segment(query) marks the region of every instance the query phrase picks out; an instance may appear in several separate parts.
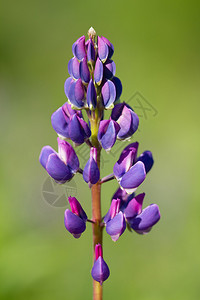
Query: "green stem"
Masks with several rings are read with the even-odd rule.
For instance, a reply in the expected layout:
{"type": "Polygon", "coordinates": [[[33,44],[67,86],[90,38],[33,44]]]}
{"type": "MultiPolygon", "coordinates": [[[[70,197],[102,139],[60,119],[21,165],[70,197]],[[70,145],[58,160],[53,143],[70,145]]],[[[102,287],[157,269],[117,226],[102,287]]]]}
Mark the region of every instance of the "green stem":
{"type": "MultiPolygon", "coordinates": [[[[102,246],[102,234],[103,228],[101,225],[101,218],[102,220],[101,213],[101,186],[100,179],[96,184],[92,186],[91,190],[92,196],[92,221],[95,223],[92,225],[93,229],[93,261],[95,258],[95,245],[97,244],[101,244],[102,246]]],[[[91,124],[92,140],[92,144],[97,150],[97,163],[100,171],[100,160],[101,148],[97,138],[99,123],[98,117],[96,112],[90,120],[91,124]]],[[[94,280],[93,280],[93,300],[102,300],[103,298],[103,289],[102,285],[98,282],[94,280]]]]}

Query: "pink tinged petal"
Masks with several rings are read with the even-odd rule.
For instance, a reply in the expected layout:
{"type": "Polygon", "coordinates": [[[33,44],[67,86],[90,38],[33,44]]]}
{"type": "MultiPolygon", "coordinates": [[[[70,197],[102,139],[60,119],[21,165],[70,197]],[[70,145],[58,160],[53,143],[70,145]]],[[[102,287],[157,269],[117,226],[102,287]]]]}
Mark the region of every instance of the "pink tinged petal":
{"type": "Polygon", "coordinates": [[[81,79],[76,80],[78,81],[71,82],[69,87],[68,98],[72,105],[73,105],[78,108],[82,108],[84,106],[85,94],[85,90],[82,82],[81,79]]]}
{"type": "Polygon", "coordinates": [[[78,200],[74,197],[70,197],[72,196],[68,197],[68,199],[71,209],[72,213],[78,216],[86,222],[87,220],[87,216],[81,205],[78,200]]]}
{"type": "Polygon", "coordinates": [[[78,60],[82,60],[86,55],[85,39],[85,36],[80,37],[77,41],[76,41],[74,46],[73,47],[73,52],[75,56],[76,56],[78,60]]]}
{"type": "Polygon", "coordinates": [[[87,60],[90,61],[95,61],[95,51],[94,44],[91,38],[90,39],[88,42],[87,51],[87,60]]]}
{"type": "Polygon", "coordinates": [[[112,197],[112,199],[117,199],[118,197],[121,201],[121,205],[124,201],[126,203],[129,197],[129,194],[128,194],[123,190],[120,188],[118,188],[112,197]]]}
{"type": "Polygon", "coordinates": [[[94,280],[98,282],[102,285],[103,282],[109,278],[110,272],[108,266],[104,260],[100,255],[99,258],[95,261],[92,269],[91,274],[94,280]]]}
{"type": "Polygon", "coordinates": [[[108,59],[104,64],[104,78],[109,79],[111,79],[114,75],[115,77],[116,70],[116,66],[114,62],[114,61],[108,59]]]}
{"type": "Polygon", "coordinates": [[[124,211],[125,216],[128,221],[129,219],[134,217],[138,215],[142,212],[142,206],[145,195],[145,193],[141,193],[143,194],[140,194],[134,197],[128,204],[125,210],[124,211]]]}
{"type": "Polygon", "coordinates": [[[71,179],[72,179],[73,175],[71,168],[62,161],[58,156],[59,155],[52,153],[54,154],[50,154],[46,165],[46,169],[49,175],[55,180],[61,183],[63,183],[71,179]]]}
{"type": "Polygon", "coordinates": [[[96,260],[100,257],[98,256],[103,257],[103,252],[101,244],[96,244],[95,249],[95,258],[96,260]]]}
{"type": "Polygon", "coordinates": [[[122,93],[122,85],[120,79],[116,77],[114,77],[113,76],[112,81],[115,86],[116,92],[115,102],[119,99],[122,93]]]}
{"type": "Polygon", "coordinates": [[[84,131],[85,140],[86,139],[88,139],[91,135],[91,131],[87,123],[88,122],[86,122],[81,118],[79,118],[79,121],[84,131]]]}
{"type": "Polygon", "coordinates": [[[106,80],[104,84],[103,85],[101,92],[102,94],[103,104],[106,109],[112,108],[113,106],[113,104],[116,98],[116,90],[115,86],[113,82],[109,80],[106,80]]]}
{"type": "Polygon", "coordinates": [[[66,79],[64,86],[64,90],[67,97],[68,99],[69,97],[69,92],[71,84],[75,83],[74,82],[73,78],[71,77],[70,77],[66,79]]]}
{"type": "Polygon", "coordinates": [[[66,102],[62,107],[66,120],[68,123],[70,116],[71,116],[75,114],[77,114],[80,118],[84,117],[82,115],[82,112],[79,110],[72,109],[71,104],[70,104],[66,102]]]}
{"type": "Polygon", "coordinates": [[[65,226],[66,228],[75,238],[79,238],[81,234],[85,231],[86,227],[85,221],[84,220],[73,213],[68,209],[65,211],[64,220],[65,226]]]}
{"type": "Polygon", "coordinates": [[[142,211],[142,213],[137,216],[129,221],[131,228],[137,232],[137,233],[142,234],[149,232],[151,230],[152,226],[156,224],[160,219],[160,214],[159,207],[155,204],[151,204],[142,211]]]}
{"type": "Polygon", "coordinates": [[[88,67],[87,61],[87,57],[84,57],[82,61],[80,63],[80,76],[81,80],[85,83],[88,83],[90,80],[90,73],[88,67]]]}
{"type": "Polygon", "coordinates": [[[100,59],[103,63],[107,60],[109,52],[108,46],[101,37],[98,36],[98,55],[100,59]]]}
{"type": "Polygon", "coordinates": [[[110,122],[110,120],[104,120],[100,121],[100,123],[98,133],[98,139],[101,140],[101,139],[105,133],[107,129],[110,122]]]}
{"type": "Polygon", "coordinates": [[[113,168],[113,172],[118,181],[121,177],[130,169],[133,164],[133,161],[134,157],[132,151],[129,152],[121,153],[120,158],[115,164],[113,168]]]}
{"type": "Polygon", "coordinates": [[[44,168],[46,169],[46,165],[49,157],[51,155],[49,154],[56,153],[53,149],[52,147],[48,146],[44,146],[42,149],[39,157],[39,161],[44,168]]]}
{"type": "Polygon", "coordinates": [[[111,58],[114,52],[114,47],[112,43],[106,38],[102,36],[101,35],[102,40],[106,43],[109,49],[108,59],[109,58],[111,58]]]}
{"type": "Polygon", "coordinates": [[[133,156],[133,163],[137,162],[136,161],[137,154],[139,143],[137,142],[135,142],[130,144],[126,147],[125,147],[121,154],[122,155],[128,152],[131,152],[133,156]]]}
{"type": "Polygon", "coordinates": [[[97,104],[97,99],[96,90],[92,79],[91,79],[88,85],[87,92],[87,101],[88,107],[91,109],[89,110],[94,109],[95,109],[97,104]]]}
{"type": "Polygon", "coordinates": [[[52,114],[51,119],[52,126],[55,131],[59,134],[66,138],[69,138],[68,129],[68,125],[69,119],[65,114],[62,107],[59,108],[59,109],[52,114]]]}
{"type": "Polygon", "coordinates": [[[147,174],[150,171],[154,163],[153,157],[151,151],[146,151],[142,153],[137,160],[138,161],[142,161],[144,163],[146,172],[147,174]]]}
{"type": "Polygon", "coordinates": [[[107,223],[116,216],[119,212],[120,205],[121,201],[120,199],[113,199],[111,203],[111,205],[108,212],[104,218],[104,222],[107,223]]]}
{"type": "Polygon", "coordinates": [[[126,224],[124,216],[122,212],[119,212],[116,216],[107,223],[106,227],[106,231],[111,237],[113,241],[117,241],[120,236],[122,235],[126,228],[126,224]]]}
{"type": "Polygon", "coordinates": [[[103,77],[103,64],[99,58],[97,58],[95,66],[94,75],[94,80],[97,85],[100,85],[102,81],[103,77]]]}
{"type": "Polygon", "coordinates": [[[132,111],[132,110],[125,106],[124,107],[121,116],[120,115],[117,121],[121,128],[118,134],[118,138],[121,139],[123,139],[131,137],[135,132],[138,128],[139,123],[139,119],[136,113],[132,111]]]}
{"type": "Polygon", "coordinates": [[[121,188],[122,188],[129,194],[136,190],[141,183],[145,180],[146,175],[145,168],[143,163],[139,161],[130,168],[130,170],[123,175],[121,180],[120,183],[121,188]]]}
{"type": "Polygon", "coordinates": [[[76,173],[79,168],[79,161],[74,149],[73,148],[68,142],[63,140],[59,138],[57,138],[58,144],[58,154],[61,160],[67,165],[71,168],[72,173],[76,173]]]}
{"type": "Polygon", "coordinates": [[[68,64],[68,71],[70,75],[71,76],[75,79],[79,79],[80,77],[79,66],[80,64],[77,58],[75,57],[74,57],[71,59],[70,60],[68,64]]]}

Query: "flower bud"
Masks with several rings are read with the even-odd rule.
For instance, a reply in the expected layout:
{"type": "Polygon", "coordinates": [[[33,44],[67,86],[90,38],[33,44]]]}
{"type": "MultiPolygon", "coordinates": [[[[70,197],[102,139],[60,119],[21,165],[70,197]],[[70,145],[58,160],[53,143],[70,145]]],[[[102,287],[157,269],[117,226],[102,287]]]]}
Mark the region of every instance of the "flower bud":
{"type": "Polygon", "coordinates": [[[71,118],[71,119],[68,126],[68,131],[70,139],[77,145],[81,145],[83,143],[90,137],[91,133],[90,129],[87,123],[81,118],[79,118],[75,113],[71,118]]]}
{"type": "Polygon", "coordinates": [[[102,247],[100,244],[96,244],[95,249],[95,261],[92,269],[91,274],[94,280],[98,281],[101,285],[109,277],[110,273],[108,266],[104,260],[103,258],[102,251],[102,247]]]}
{"type": "Polygon", "coordinates": [[[88,85],[87,92],[87,104],[90,110],[92,110],[96,108],[97,103],[97,99],[96,90],[92,79],[91,79],[88,85]]]}
{"type": "Polygon", "coordinates": [[[90,157],[88,161],[85,166],[85,167],[83,171],[83,178],[88,184],[91,189],[92,185],[97,183],[100,177],[100,174],[99,169],[97,163],[97,149],[93,147],[90,150],[90,157]]]}
{"type": "Polygon", "coordinates": [[[104,120],[100,121],[99,129],[98,134],[98,139],[102,147],[107,151],[108,151],[112,148],[115,143],[117,136],[118,133],[120,129],[120,126],[114,120],[108,119],[110,120],[104,120]]]}

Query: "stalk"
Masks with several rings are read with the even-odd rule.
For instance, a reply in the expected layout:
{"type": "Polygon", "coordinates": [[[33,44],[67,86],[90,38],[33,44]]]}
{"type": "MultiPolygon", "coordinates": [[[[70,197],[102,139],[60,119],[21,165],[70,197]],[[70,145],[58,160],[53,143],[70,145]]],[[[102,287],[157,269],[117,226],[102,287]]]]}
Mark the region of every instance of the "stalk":
{"type": "MultiPolygon", "coordinates": [[[[92,196],[92,218],[93,222],[94,222],[92,226],[93,228],[93,261],[95,258],[95,245],[97,244],[101,244],[102,246],[102,236],[103,228],[101,225],[101,186],[100,179],[96,184],[92,186],[91,190],[92,196]]],[[[100,172],[100,163],[101,147],[98,141],[97,136],[99,124],[98,114],[96,112],[90,120],[91,124],[92,141],[92,145],[97,149],[97,162],[100,172]]],[[[102,300],[103,298],[103,286],[98,282],[93,279],[93,300],[102,300]]]]}

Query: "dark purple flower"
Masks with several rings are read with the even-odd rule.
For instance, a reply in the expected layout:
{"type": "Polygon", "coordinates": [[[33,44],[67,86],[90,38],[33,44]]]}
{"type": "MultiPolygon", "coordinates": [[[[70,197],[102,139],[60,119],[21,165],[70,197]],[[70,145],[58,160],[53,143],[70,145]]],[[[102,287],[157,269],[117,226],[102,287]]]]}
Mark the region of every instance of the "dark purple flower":
{"type": "Polygon", "coordinates": [[[104,120],[100,121],[99,129],[98,134],[98,139],[101,145],[104,149],[108,151],[112,148],[115,143],[117,136],[118,133],[120,129],[120,127],[116,121],[110,119],[108,120],[104,120]]]}
{"type": "Polygon", "coordinates": [[[76,115],[78,114],[74,114],[71,118],[71,119],[68,126],[68,131],[70,139],[77,145],[81,145],[83,143],[90,137],[91,133],[90,129],[87,123],[81,118],[76,115]]]}
{"type": "Polygon", "coordinates": [[[131,108],[131,107],[124,102],[122,103],[116,104],[112,111],[111,116],[111,118],[117,122],[120,126],[120,130],[118,133],[117,138],[120,139],[126,139],[131,137],[136,131],[138,127],[139,123],[139,119],[137,115],[131,108]]]}
{"type": "Polygon", "coordinates": [[[81,111],[79,111],[72,109],[70,104],[66,103],[65,104],[53,113],[51,117],[51,122],[54,130],[61,136],[66,138],[70,138],[68,131],[68,125],[70,121],[71,116],[75,114],[76,114],[81,118],[82,118],[82,114],[81,111]]]}
{"type": "Polygon", "coordinates": [[[97,99],[96,90],[92,79],[91,79],[88,85],[87,92],[87,104],[90,110],[92,110],[96,108],[97,103],[97,99]]]}
{"type": "Polygon", "coordinates": [[[114,52],[114,47],[112,43],[106,38],[102,36],[101,35],[101,39],[105,42],[108,47],[109,53],[108,54],[108,58],[111,58],[114,52]]]}
{"type": "Polygon", "coordinates": [[[117,241],[120,236],[122,235],[126,228],[126,223],[124,215],[122,211],[120,211],[120,204],[121,200],[119,199],[113,199],[109,210],[105,217],[104,216],[104,221],[106,225],[106,231],[111,237],[113,241],[117,241]]]}
{"type": "Polygon", "coordinates": [[[114,83],[116,91],[116,96],[115,101],[116,103],[117,99],[118,101],[122,93],[122,84],[119,78],[117,77],[113,77],[111,81],[114,83]]]}
{"type": "Polygon", "coordinates": [[[152,226],[156,224],[159,221],[160,217],[160,213],[159,208],[156,204],[152,204],[147,207],[143,210],[142,209],[143,200],[145,195],[144,193],[139,195],[138,195],[129,202],[125,210],[124,209],[124,214],[129,225],[133,230],[140,234],[144,234],[149,232],[151,230],[152,226]]]}
{"type": "Polygon", "coordinates": [[[153,157],[151,151],[145,151],[138,157],[137,161],[142,161],[144,163],[146,172],[147,174],[150,171],[154,163],[153,157]]]}
{"type": "Polygon", "coordinates": [[[131,194],[125,193],[127,192],[119,187],[116,191],[112,197],[112,199],[118,199],[122,200],[120,202],[120,210],[123,212],[130,200],[134,198],[135,194],[134,192],[131,194]]]}
{"type": "Polygon", "coordinates": [[[75,43],[74,43],[72,47],[72,51],[74,55],[78,60],[82,60],[85,57],[86,53],[85,40],[85,36],[80,37],[75,43]]]}
{"type": "Polygon", "coordinates": [[[102,248],[101,244],[96,244],[95,249],[95,261],[92,269],[91,274],[94,280],[98,281],[102,286],[102,283],[109,278],[110,272],[108,266],[105,261],[104,261],[102,252],[102,248]]]}
{"type": "Polygon", "coordinates": [[[101,91],[102,95],[103,107],[104,105],[105,109],[112,109],[114,106],[113,102],[114,103],[116,99],[116,91],[115,84],[110,80],[105,80],[102,87],[101,91]]]}
{"type": "Polygon", "coordinates": [[[65,210],[64,221],[66,229],[76,238],[79,238],[84,231],[85,231],[86,227],[87,216],[81,205],[75,197],[70,197],[68,198],[71,209],[71,211],[68,209],[65,210]]]}
{"type": "Polygon", "coordinates": [[[100,174],[99,169],[97,163],[97,149],[93,147],[90,150],[90,157],[88,161],[85,166],[84,170],[83,171],[83,178],[88,184],[91,189],[92,185],[97,183],[100,177],[100,174]]]}
{"type": "Polygon", "coordinates": [[[58,153],[55,152],[50,146],[46,146],[42,148],[40,155],[39,160],[41,164],[46,170],[51,177],[56,181],[60,183],[65,183],[65,182],[70,180],[78,170],[79,168],[79,161],[77,156],[72,146],[67,142],[58,138],[57,137],[58,145],[58,153]]]}
{"type": "Polygon", "coordinates": [[[70,77],[65,81],[64,90],[66,95],[71,104],[74,108],[79,109],[83,108],[85,104],[85,88],[82,82],[81,78],[75,80],[71,77],[70,77]]]}
{"type": "Polygon", "coordinates": [[[87,58],[88,62],[94,62],[95,60],[95,50],[94,43],[91,38],[90,38],[88,42],[87,49],[87,58]]]}

